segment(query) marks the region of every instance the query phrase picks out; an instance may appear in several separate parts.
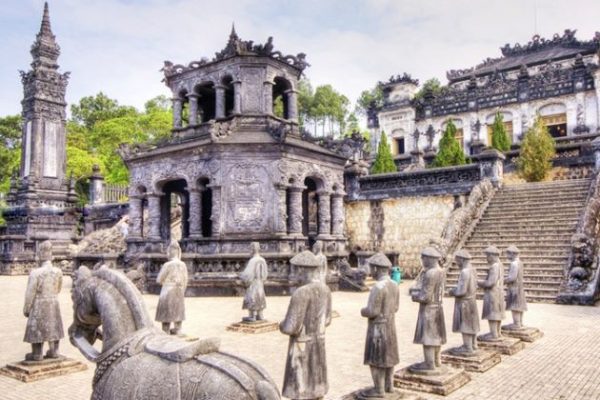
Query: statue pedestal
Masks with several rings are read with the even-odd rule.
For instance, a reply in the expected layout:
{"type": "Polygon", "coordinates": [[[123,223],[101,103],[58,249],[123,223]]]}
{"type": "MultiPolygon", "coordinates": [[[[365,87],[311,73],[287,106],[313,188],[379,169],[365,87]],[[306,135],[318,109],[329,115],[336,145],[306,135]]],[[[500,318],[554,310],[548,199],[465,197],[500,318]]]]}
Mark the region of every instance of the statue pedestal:
{"type": "Polygon", "coordinates": [[[272,322],[265,320],[253,322],[243,321],[234,323],[230,325],[226,328],[227,331],[231,331],[244,333],[257,334],[275,331],[279,329],[279,324],[276,322],[272,322]]]}
{"type": "Polygon", "coordinates": [[[450,367],[444,365],[434,372],[412,372],[410,366],[397,371],[394,375],[394,386],[403,389],[421,392],[431,393],[445,396],[453,392],[463,386],[471,380],[470,376],[464,370],[450,367]]]}
{"type": "Polygon", "coordinates": [[[537,328],[530,327],[514,328],[513,325],[505,325],[501,327],[501,331],[502,335],[510,337],[519,339],[525,342],[533,342],[543,337],[543,332],[537,328]]]}
{"type": "Polygon", "coordinates": [[[474,372],[485,372],[501,362],[501,357],[498,352],[479,349],[470,354],[468,354],[456,350],[460,348],[454,348],[443,351],[441,354],[441,362],[456,368],[463,368],[467,371],[474,372]]]}
{"type": "Polygon", "coordinates": [[[490,339],[487,333],[486,335],[481,335],[477,337],[478,346],[482,349],[496,351],[501,354],[508,355],[513,355],[522,350],[526,346],[520,339],[502,336],[498,339],[490,339]]]}
{"type": "Polygon", "coordinates": [[[199,337],[189,335],[181,333],[180,334],[172,335],[170,335],[181,339],[188,342],[193,342],[199,340],[199,337]]]}
{"type": "Polygon", "coordinates": [[[56,359],[45,359],[41,361],[21,361],[8,364],[0,369],[0,375],[7,376],[26,383],[82,371],[87,369],[87,365],[79,361],[62,356],[56,359]]]}
{"type": "Polygon", "coordinates": [[[387,393],[382,397],[367,397],[363,396],[361,392],[371,389],[368,387],[353,392],[347,395],[343,396],[340,400],[371,400],[375,399],[388,400],[427,400],[415,393],[411,393],[405,392],[395,391],[392,393],[387,393]]]}

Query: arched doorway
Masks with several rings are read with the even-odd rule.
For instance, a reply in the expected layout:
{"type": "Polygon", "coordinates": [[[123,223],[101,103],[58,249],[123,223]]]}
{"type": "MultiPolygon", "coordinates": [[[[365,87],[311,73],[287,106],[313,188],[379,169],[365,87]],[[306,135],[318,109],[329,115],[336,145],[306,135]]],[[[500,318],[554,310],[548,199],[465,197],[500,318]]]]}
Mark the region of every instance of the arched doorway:
{"type": "Polygon", "coordinates": [[[317,191],[318,187],[317,181],[313,178],[307,177],[304,182],[305,188],[302,193],[302,200],[303,222],[302,231],[304,236],[308,238],[311,248],[314,243],[318,234],[318,228],[319,224],[318,211],[319,204],[317,191]]]}
{"type": "Polygon", "coordinates": [[[222,83],[225,89],[225,116],[231,116],[234,112],[234,95],[233,78],[228,75],[222,79],[222,83]]]}
{"type": "Polygon", "coordinates": [[[277,76],[274,80],[273,93],[272,97],[273,101],[273,114],[278,117],[285,119],[289,119],[289,108],[288,97],[287,92],[292,88],[290,83],[285,79],[277,76]]]}
{"type": "Polygon", "coordinates": [[[216,95],[215,90],[214,84],[211,82],[207,82],[201,84],[196,87],[195,91],[198,96],[198,115],[197,122],[202,123],[207,122],[215,118],[216,95]]]}
{"type": "Polygon", "coordinates": [[[208,178],[200,178],[198,182],[198,186],[200,189],[201,215],[200,213],[201,233],[203,237],[210,237],[212,234],[212,190],[208,186],[210,182],[208,178]]]}
{"type": "Polygon", "coordinates": [[[187,182],[183,179],[177,179],[165,183],[162,187],[162,191],[164,194],[161,198],[161,219],[160,228],[161,238],[168,241],[172,238],[181,239],[189,237],[189,193],[187,189],[187,182]]]}

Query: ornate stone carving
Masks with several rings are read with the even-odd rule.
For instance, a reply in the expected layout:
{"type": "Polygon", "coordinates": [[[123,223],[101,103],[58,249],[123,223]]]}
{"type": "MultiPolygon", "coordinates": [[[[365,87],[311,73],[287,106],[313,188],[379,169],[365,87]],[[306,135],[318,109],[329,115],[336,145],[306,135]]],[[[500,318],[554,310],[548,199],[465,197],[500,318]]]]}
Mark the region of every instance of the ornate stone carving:
{"type": "Polygon", "coordinates": [[[260,232],[268,230],[267,205],[269,201],[268,195],[270,194],[264,190],[269,183],[269,175],[263,166],[256,163],[245,162],[239,163],[230,168],[227,174],[229,178],[229,183],[225,199],[227,212],[226,221],[226,226],[227,232],[260,232]]]}

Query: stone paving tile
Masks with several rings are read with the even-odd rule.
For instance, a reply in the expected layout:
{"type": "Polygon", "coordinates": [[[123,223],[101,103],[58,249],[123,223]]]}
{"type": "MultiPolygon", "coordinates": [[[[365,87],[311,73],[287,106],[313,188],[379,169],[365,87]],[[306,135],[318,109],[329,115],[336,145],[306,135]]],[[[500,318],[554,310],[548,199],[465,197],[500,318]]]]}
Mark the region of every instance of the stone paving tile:
{"type": "MultiPolygon", "coordinates": [[[[600,339],[600,307],[565,306],[546,304],[530,304],[530,310],[525,316],[526,324],[541,328],[545,334],[544,338],[527,346],[524,350],[514,356],[502,356],[502,363],[483,374],[472,374],[472,381],[447,397],[424,395],[427,399],[470,400],[535,400],[600,399],[600,339]]],[[[226,326],[238,320],[244,313],[241,309],[242,298],[187,298],[186,303],[188,319],[184,324],[184,331],[201,337],[218,336],[222,339],[221,348],[257,361],[269,372],[279,386],[282,382],[288,338],[278,332],[253,335],[225,331],[226,326]]],[[[342,317],[335,318],[327,332],[327,349],[330,389],[327,399],[336,399],[371,383],[368,367],[362,365],[366,321],[360,317],[360,308],[366,304],[368,293],[333,293],[333,305],[342,317]]],[[[22,341],[26,321],[22,314],[23,298],[27,277],[0,277],[0,365],[19,360],[30,348],[22,341]]],[[[0,399],[70,400],[89,399],[94,366],[90,362],[88,371],[27,384],[5,377],[0,377],[0,399]]],[[[397,319],[401,363],[399,368],[420,360],[422,356],[420,346],[412,344],[418,306],[410,301],[407,293],[410,282],[401,284],[401,304],[397,319]]],[[[266,318],[279,320],[285,315],[289,297],[269,297],[266,318]]],[[[72,319],[69,278],[67,278],[60,298],[65,332],[72,319]]],[[[450,333],[453,300],[448,299],[444,306],[450,347],[461,343],[460,335],[450,333]]],[[[60,348],[66,355],[84,361],[83,356],[64,339],[60,348]]],[[[154,315],[158,297],[146,294],[145,299],[150,313],[154,315]]]]}

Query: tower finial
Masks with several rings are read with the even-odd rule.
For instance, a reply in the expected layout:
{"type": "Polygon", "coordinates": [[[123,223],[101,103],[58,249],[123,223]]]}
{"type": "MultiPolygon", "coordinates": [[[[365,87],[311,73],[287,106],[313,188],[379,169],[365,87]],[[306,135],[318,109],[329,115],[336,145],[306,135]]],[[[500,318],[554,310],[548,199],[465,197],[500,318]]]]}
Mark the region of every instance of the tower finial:
{"type": "Polygon", "coordinates": [[[230,35],[231,40],[232,39],[237,39],[238,37],[238,36],[235,29],[235,24],[236,23],[232,22],[232,27],[230,35]]]}
{"type": "Polygon", "coordinates": [[[50,20],[49,13],[49,9],[48,2],[45,2],[43,16],[41,25],[40,32],[43,35],[52,35],[50,20]]]}

